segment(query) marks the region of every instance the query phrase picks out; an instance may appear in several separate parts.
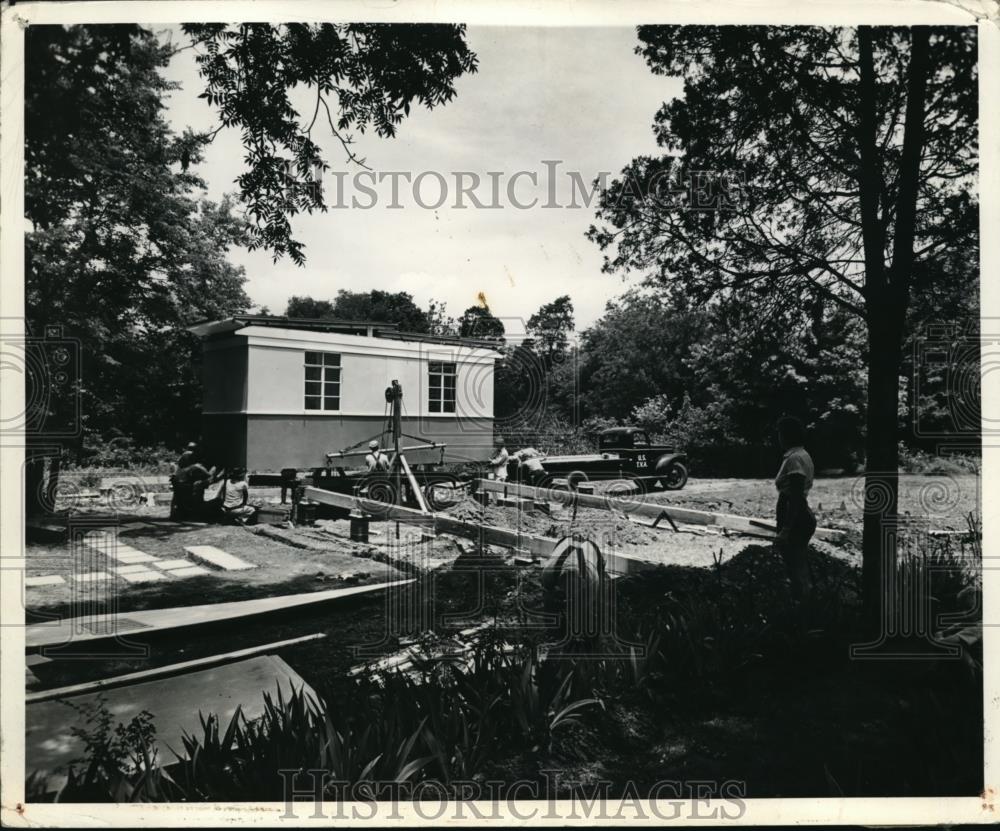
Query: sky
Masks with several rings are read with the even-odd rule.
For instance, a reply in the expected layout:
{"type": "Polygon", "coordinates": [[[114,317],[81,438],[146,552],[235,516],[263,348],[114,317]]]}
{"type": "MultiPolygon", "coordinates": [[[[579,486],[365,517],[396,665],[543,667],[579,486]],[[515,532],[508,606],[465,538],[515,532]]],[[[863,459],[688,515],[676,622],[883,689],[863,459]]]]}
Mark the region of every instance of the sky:
{"type": "MultiPolygon", "coordinates": [[[[595,199],[588,200],[571,175],[588,189],[599,174],[616,175],[634,156],[658,153],[651,127],[656,109],[683,90],[678,79],[654,76],[635,52],[635,28],[469,27],[466,40],[479,59],[479,71],[456,80],[456,98],[442,107],[413,109],[390,140],[371,134],[355,135],[355,151],[374,172],[370,175],[348,162],[338,142],[325,129],[318,140],[333,171],[323,179],[327,203],[344,206],[293,218],[293,236],[305,244],[307,264],[300,268],[286,258],[275,263],[269,253],[233,249],[232,260],[245,267],[251,301],[281,315],[291,294],[332,300],[338,289],[406,291],[424,308],[432,298],[446,303],[449,315],[457,317],[483,293],[493,313],[504,321],[509,334],[516,335],[539,306],[567,293],[574,303],[578,331],[601,316],[607,301],[629,287],[619,276],[601,273],[602,253],[584,234],[594,219],[595,199]],[[463,196],[455,176],[461,172],[464,186],[480,183],[463,196]]],[[[174,129],[211,130],[219,124],[211,107],[196,95],[202,90],[191,49],[174,57],[166,75],[182,85],[169,99],[168,117],[174,129]]],[[[234,181],[243,168],[243,150],[237,131],[224,129],[215,137],[198,172],[207,180],[211,199],[236,190],[234,181]]],[[[311,117],[310,97],[303,95],[300,109],[311,117]]],[[[172,39],[183,43],[184,35],[176,30],[172,39]]]]}

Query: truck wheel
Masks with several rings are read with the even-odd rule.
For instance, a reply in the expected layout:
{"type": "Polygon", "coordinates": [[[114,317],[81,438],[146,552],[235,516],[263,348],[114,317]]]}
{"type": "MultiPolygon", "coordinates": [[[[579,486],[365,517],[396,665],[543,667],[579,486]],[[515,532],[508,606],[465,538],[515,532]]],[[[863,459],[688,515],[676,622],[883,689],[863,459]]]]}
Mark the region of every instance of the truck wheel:
{"type": "Polygon", "coordinates": [[[430,510],[435,512],[447,510],[455,506],[467,496],[468,492],[466,486],[453,477],[448,477],[428,482],[423,489],[424,498],[430,510]]]}
{"type": "Polygon", "coordinates": [[[660,485],[666,490],[678,490],[684,487],[688,479],[688,472],[685,466],[678,462],[676,462],[671,465],[666,474],[659,479],[660,485]]]}

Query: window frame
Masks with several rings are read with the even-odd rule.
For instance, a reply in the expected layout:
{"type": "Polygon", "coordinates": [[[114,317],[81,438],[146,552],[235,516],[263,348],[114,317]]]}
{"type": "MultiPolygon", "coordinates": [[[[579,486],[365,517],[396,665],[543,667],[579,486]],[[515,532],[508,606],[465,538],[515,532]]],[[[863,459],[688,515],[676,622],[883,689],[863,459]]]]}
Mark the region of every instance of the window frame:
{"type": "Polygon", "coordinates": [[[343,368],[342,355],[338,352],[319,350],[303,350],[303,412],[310,413],[341,412],[342,408],[343,368]],[[334,401],[336,406],[328,406],[329,401],[334,401]],[[310,377],[311,371],[317,377],[310,377]],[[318,406],[310,406],[311,401],[318,406]]]}
{"type": "Polygon", "coordinates": [[[427,379],[428,383],[427,406],[427,413],[434,415],[455,415],[457,411],[457,361],[432,360],[427,362],[427,379]],[[447,394],[450,390],[450,400],[447,394]]]}

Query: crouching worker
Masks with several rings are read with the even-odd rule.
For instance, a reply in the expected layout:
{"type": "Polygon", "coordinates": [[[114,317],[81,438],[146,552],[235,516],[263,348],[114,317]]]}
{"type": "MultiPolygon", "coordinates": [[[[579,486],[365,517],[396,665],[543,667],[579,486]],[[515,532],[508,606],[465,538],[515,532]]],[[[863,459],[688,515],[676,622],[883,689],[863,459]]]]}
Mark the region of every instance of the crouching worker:
{"type": "Polygon", "coordinates": [[[816,528],[816,520],[807,499],[814,477],[814,465],[809,453],[804,449],[805,430],[800,420],[790,417],[784,417],[778,420],[777,428],[779,445],[784,452],[783,459],[775,480],[778,497],[776,509],[777,537],[774,544],[785,563],[795,600],[800,601],[806,598],[811,590],[811,582],[808,561],[808,544],[816,528]]]}
{"type": "Polygon", "coordinates": [[[546,472],[542,463],[544,456],[533,447],[520,449],[509,457],[518,463],[517,473],[519,481],[540,488],[546,481],[546,472]]]}
{"type": "Polygon", "coordinates": [[[248,504],[249,492],[245,468],[234,468],[228,476],[224,484],[222,508],[223,516],[234,520],[240,524],[245,524],[253,518],[257,511],[255,507],[248,504]]]}

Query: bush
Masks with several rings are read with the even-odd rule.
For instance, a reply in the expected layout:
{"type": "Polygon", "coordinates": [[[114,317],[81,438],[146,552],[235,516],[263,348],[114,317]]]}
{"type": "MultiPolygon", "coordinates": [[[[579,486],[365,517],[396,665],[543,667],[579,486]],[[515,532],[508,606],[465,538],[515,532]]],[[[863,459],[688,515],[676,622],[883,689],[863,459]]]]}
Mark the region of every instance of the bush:
{"type": "Polygon", "coordinates": [[[906,473],[932,476],[937,475],[946,475],[979,474],[981,470],[981,457],[959,453],[954,453],[943,456],[932,454],[918,448],[911,448],[900,442],[899,447],[900,470],[906,473]]]}
{"type": "Polygon", "coordinates": [[[170,473],[179,454],[176,450],[172,450],[161,444],[154,447],[137,445],[133,438],[121,434],[104,437],[93,431],[85,430],[80,448],[67,454],[63,466],[66,470],[108,469],[141,471],[148,473],[170,473]]]}

